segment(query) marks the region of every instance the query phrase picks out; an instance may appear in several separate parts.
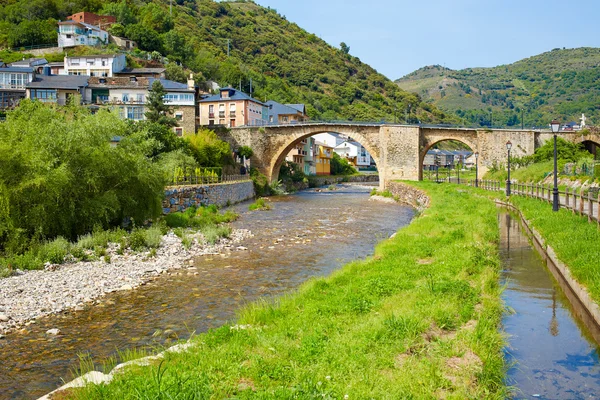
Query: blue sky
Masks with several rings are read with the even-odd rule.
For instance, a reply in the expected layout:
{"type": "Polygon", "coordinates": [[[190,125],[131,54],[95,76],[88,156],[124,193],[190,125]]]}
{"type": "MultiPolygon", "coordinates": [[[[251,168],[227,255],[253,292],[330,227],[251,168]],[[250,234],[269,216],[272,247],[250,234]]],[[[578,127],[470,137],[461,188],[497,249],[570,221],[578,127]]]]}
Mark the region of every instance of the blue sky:
{"type": "Polygon", "coordinates": [[[559,47],[600,47],[600,24],[593,20],[600,18],[600,1],[596,0],[375,0],[368,1],[350,0],[255,0],[259,5],[272,7],[291,21],[335,46],[339,46],[342,41],[350,46],[350,53],[394,80],[425,65],[439,64],[454,69],[473,67],[488,67],[511,63],[559,47]]]}

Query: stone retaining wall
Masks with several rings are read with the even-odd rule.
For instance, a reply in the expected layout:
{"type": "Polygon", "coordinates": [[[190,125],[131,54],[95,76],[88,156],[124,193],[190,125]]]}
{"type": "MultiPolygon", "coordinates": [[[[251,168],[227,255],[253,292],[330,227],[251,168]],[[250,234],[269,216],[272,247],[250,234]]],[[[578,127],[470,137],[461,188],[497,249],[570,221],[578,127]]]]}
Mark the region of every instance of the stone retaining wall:
{"type": "Polygon", "coordinates": [[[412,206],[420,212],[429,207],[430,199],[425,192],[414,187],[400,182],[388,182],[385,188],[390,191],[399,202],[412,206]]]}
{"type": "Polygon", "coordinates": [[[241,182],[236,182],[216,184],[194,185],[190,186],[168,187],[165,190],[165,197],[163,201],[163,214],[168,214],[172,212],[183,211],[192,206],[198,207],[204,205],[209,205],[214,204],[218,206],[223,206],[238,203],[255,197],[254,186],[252,180],[241,182]]]}

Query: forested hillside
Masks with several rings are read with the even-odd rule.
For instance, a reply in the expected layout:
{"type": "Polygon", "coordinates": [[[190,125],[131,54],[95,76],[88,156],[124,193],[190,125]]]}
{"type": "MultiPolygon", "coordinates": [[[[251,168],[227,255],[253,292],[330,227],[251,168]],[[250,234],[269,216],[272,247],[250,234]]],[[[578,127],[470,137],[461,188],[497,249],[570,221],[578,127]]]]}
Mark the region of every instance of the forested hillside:
{"type": "Polygon", "coordinates": [[[456,118],[439,111],[434,106],[422,102],[419,96],[403,91],[391,81],[351,55],[348,46],[333,47],[314,35],[289,22],[274,10],[261,7],[251,2],[217,2],[209,0],[174,0],[171,18],[168,0],[158,1],[42,0],[7,0],[0,10],[0,43],[7,47],[15,47],[52,42],[55,38],[56,22],[75,12],[84,10],[116,16],[119,23],[111,28],[114,34],[137,41],[141,50],[160,53],[172,61],[179,61],[188,69],[199,74],[197,78],[214,80],[223,85],[231,85],[249,92],[251,79],[254,96],[262,100],[269,98],[281,102],[306,103],[311,118],[329,120],[339,119],[404,121],[406,109],[411,111],[405,117],[412,122],[457,122],[456,118]]]}
{"type": "Polygon", "coordinates": [[[578,121],[583,112],[588,119],[588,124],[600,125],[600,48],[579,48],[577,49],[558,49],[511,64],[490,68],[472,68],[456,71],[437,66],[431,66],[420,69],[396,81],[401,88],[418,93],[426,100],[446,111],[456,113],[465,123],[483,126],[489,126],[492,121],[494,126],[520,126],[522,116],[526,127],[547,126],[553,118],[558,118],[563,122],[578,121]]]}

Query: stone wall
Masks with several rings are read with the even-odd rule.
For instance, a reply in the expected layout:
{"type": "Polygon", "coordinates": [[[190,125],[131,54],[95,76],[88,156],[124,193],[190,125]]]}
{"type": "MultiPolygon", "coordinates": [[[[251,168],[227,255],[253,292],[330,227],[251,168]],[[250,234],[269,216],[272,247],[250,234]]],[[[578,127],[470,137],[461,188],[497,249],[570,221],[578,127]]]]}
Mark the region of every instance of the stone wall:
{"type": "Polygon", "coordinates": [[[420,212],[429,207],[430,199],[425,192],[412,186],[399,182],[388,182],[385,188],[390,191],[397,198],[399,202],[412,206],[420,212]]]}
{"type": "Polygon", "coordinates": [[[197,185],[189,186],[171,187],[165,188],[165,197],[163,201],[163,214],[168,214],[172,212],[183,211],[192,206],[212,205],[223,206],[238,203],[255,197],[253,182],[249,180],[250,181],[215,184],[197,185]]]}

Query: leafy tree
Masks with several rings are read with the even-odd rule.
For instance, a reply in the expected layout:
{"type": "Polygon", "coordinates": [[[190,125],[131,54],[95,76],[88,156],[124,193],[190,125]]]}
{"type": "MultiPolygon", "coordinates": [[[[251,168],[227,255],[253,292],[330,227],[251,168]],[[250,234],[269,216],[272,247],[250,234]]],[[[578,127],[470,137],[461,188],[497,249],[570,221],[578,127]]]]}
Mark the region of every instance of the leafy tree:
{"type": "MultiPolygon", "coordinates": [[[[581,144],[576,144],[567,141],[559,137],[557,139],[557,159],[564,160],[570,162],[576,162],[583,158],[593,158],[593,155],[586,151],[581,144]]],[[[553,140],[548,141],[542,146],[535,150],[534,157],[535,162],[541,162],[551,160],[554,158],[554,144],[553,140]]]]}
{"type": "Polygon", "coordinates": [[[217,136],[215,132],[207,129],[201,129],[196,134],[185,137],[192,155],[200,166],[205,167],[220,167],[232,164],[232,156],[231,149],[228,143],[220,140],[217,136]]]}
{"type": "Polygon", "coordinates": [[[108,227],[120,225],[124,219],[133,218],[138,224],[160,214],[164,182],[158,169],[146,157],[144,144],[131,131],[131,125],[106,109],[92,116],[86,108],[78,106],[69,106],[58,109],[36,101],[24,100],[16,110],[8,113],[6,121],[0,125],[0,251],[20,251],[27,242],[54,238],[58,236],[75,239],[80,235],[90,232],[94,226],[108,227]],[[111,146],[109,140],[116,135],[124,138],[118,147],[111,146]]]}
{"type": "Polygon", "coordinates": [[[356,169],[345,159],[340,157],[335,151],[331,160],[331,175],[352,175],[357,173],[356,169]]]}
{"type": "Polygon", "coordinates": [[[177,125],[177,121],[168,115],[172,112],[172,108],[165,104],[164,99],[166,92],[160,80],[155,80],[152,85],[151,89],[148,94],[146,105],[147,110],[145,114],[146,119],[151,122],[160,124],[169,127],[173,127],[177,125]]]}
{"type": "Polygon", "coordinates": [[[126,26],[126,37],[136,42],[140,49],[148,51],[162,51],[162,41],[160,35],[154,30],[142,24],[135,24],[126,26]]]}
{"type": "Polygon", "coordinates": [[[114,36],[120,37],[124,37],[126,35],[125,31],[125,27],[122,24],[118,23],[114,23],[116,24],[112,24],[109,28],[109,32],[114,36]]]}
{"type": "Polygon", "coordinates": [[[340,46],[341,50],[344,54],[349,54],[350,50],[350,48],[345,42],[341,42],[340,46]]]}
{"type": "Polygon", "coordinates": [[[129,1],[123,0],[120,2],[112,3],[108,2],[105,4],[101,12],[103,14],[111,15],[116,17],[118,23],[126,26],[127,25],[135,24],[138,21],[135,15],[137,11],[136,7],[131,6],[129,1]]]}
{"type": "Polygon", "coordinates": [[[171,80],[178,82],[185,83],[187,82],[187,78],[188,76],[182,66],[181,66],[174,62],[170,62],[166,65],[166,69],[165,73],[166,79],[171,80]]]}
{"type": "Polygon", "coordinates": [[[244,157],[247,159],[251,158],[253,155],[254,154],[252,149],[250,147],[246,146],[241,146],[238,150],[238,154],[240,157],[244,157]]]}

